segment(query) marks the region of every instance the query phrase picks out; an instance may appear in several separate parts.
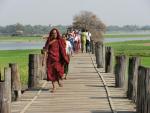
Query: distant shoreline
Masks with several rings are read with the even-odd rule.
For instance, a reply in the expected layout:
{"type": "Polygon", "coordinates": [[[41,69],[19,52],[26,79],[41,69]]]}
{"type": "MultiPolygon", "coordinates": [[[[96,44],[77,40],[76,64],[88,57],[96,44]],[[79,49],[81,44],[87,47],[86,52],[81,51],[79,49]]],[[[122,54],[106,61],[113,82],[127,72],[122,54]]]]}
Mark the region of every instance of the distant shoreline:
{"type": "MultiPolygon", "coordinates": [[[[16,36],[15,37],[9,36],[0,36],[0,42],[32,42],[30,43],[39,42],[45,42],[45,40],[41,37],[33,37],[35,36],[31,37],[33,36],[28,37],[16,36]]],[[[121,34],[118,33],[114,34],[104,34],[104,38],[142,38],[149,37],[150,39],[150,34],[121,34]]]]}

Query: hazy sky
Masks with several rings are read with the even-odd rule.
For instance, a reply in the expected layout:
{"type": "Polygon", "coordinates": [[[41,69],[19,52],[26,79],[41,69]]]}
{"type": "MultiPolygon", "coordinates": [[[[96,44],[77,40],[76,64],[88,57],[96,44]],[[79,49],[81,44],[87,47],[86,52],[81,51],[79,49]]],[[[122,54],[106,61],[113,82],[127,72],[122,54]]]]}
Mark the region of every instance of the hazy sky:
{"type": "Polygon", "coordinates": [[[56,25],[60,24],[64,25],[68,25],[72,24],[73,18],[74,15],[77,14],[81,11],[90,11],[97,15],[106,25],[124,25],[128,24],[137,25],[150,25],[150,0],[0,0],[0,26],[6,26],[4,25],[14,24],[18,22],[25,25],[27,24],[36,25],[50,25],[48,24],[56,25]]]}

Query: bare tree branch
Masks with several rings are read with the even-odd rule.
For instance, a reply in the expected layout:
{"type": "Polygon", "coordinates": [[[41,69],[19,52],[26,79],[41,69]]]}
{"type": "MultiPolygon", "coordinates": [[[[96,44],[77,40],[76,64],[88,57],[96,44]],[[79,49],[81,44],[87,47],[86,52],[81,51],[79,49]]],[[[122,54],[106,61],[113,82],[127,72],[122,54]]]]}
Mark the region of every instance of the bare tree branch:
{"type": "Polygon", "coordinates": [[[79,14],[74,16],[73,21],[73,27],[77,29],[84,29],[82,28],[87,29],[92,33],[92,39],[95,41],[102,40],[103,38],[103,34],[106,30],[106,26],[105,25],[96,15],[91,12],[87,11],[81,11],[79,14]]]}

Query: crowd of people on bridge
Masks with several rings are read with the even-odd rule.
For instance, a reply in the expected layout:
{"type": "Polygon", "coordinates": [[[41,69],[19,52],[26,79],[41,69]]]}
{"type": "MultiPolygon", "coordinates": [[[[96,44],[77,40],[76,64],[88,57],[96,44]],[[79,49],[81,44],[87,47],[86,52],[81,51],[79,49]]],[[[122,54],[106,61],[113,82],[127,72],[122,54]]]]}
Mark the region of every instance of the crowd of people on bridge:
{"type": "Polygon", "coordinates": [[[46,42],[44,47],[43,48],[43,53],[44,51],[46,61],[47,81],[51,81],[53,86],[51,92],[54,92],[56,89],[55,83],[56,81],[61,88],[63,85],[61,81],[61,80],[66,79],[67,79],[67,76],[69,67],[70,57],[77,53],[81,51],[83,54],[84,52],[88,53],[92,50],[90,49],[91,39],[91,34],[88,30],[84,29],[80,30],[68,30],[67,33],[61,34],[58,29],[55,28],[51,30],[48,37],[46,38],[46,42]]]}

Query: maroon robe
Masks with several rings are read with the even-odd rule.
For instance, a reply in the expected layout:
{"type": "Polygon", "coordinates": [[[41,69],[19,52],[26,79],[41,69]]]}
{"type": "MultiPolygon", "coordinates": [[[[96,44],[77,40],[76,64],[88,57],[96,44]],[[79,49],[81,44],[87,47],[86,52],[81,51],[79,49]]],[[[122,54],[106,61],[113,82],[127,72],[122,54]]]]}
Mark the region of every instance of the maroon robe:
{"type": "Polygon", "coordinates": [[[48,53],[47,62],[47,80],[50,81],[56,81],[62,78],[64,73],[64,63],[67,63],[67,65],[69,61],[68,61],[65,49],[65,43],[63,39],[59,37],[55,40],[50,40],[50,37],[47,41],[45,45],[44,49],[47,49],[48,53]]]}

